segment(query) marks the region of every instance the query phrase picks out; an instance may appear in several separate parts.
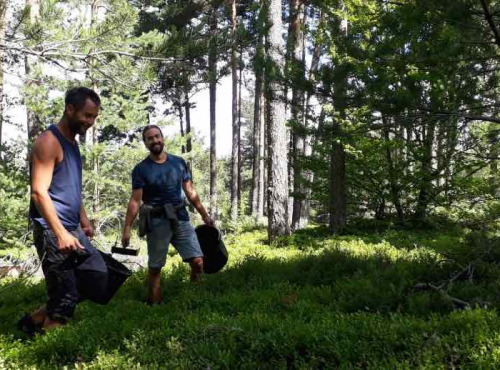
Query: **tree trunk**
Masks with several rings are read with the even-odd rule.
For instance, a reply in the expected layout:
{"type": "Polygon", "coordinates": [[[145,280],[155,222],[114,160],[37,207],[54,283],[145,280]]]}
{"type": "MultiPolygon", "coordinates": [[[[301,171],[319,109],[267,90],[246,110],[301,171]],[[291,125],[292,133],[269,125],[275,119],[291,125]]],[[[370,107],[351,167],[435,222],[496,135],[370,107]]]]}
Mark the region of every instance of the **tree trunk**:
{"type": "Polygon", "coordinates": [[[490,146],[490,150],[489,155],[491,159],[489,167],[490,168],[489,181],[490,189],[490,193],[493,197],[497,197],[499,192],[499,183],[498,174],[499,176],[498,167],[498,160],[493,158],[498,158],[500,153],[498,139],[498,131],[491,125],[488,126],[489,133],[487,136],[490,146]]]}
{"type": "MultiPolygon", "coordinates": [[[[495,42],[498,48],[499,46],[500,48],[500,32],[496,24],[495,23],[495,12],[490,10],[487,0],[480,0],[482,6],[485,19],[487,22],[489,26],[494,37],[495,42]]],[[[493,7],[495,7],[495,2],[493,2],[493,7]]]]}
{"type": "MultiPolygon", "coordinates": [[[[491,194],[493,197],[497,197],[499,192],[498,175],[498,160],[496,160],[492,159],[490,165],[490,182],[491,194]]],[[[498,143],[495,143],[491,148],[490,153],[490,157],[494,158],[498,157],[499,153],[498,143]]]]}
{"type": "Polygon", "coordinates": [[[265,145],[263,136],[264,130],[264,125],[265,117],[262,117],[264,104],[263,66],[264,48],[263,37],[262,32],[260,32],[258,41],[256,57],[254,62],[255,84],[254,109],[253,140],[253,168],[251,200],[252,214],[256,220],[263,216],[262,210],[263,200],[262,194],[264,186],[263,181],[263,149],[265,145]]]}
{"type": "MultiPolygon", "coordinates": [[[[402,171],[404,179],[414,178],[415,174],[415,165],[414,152],[412,148],[414,144],[417,140],[415,138],[415,132],[414,127],[417,121],[411,119],[411,112],[407,109],[404,110],[402,121],[403,120],[405,127],[405,140],[404,151],[405,165],[402,171]]],[[[406,196],[409,189],[402,189],[402,205],[404,209],[411,209],[413,206],[412,201],[410,197],[406,196]]]]}
{"type": "MultiPolygon", "coordinates": [[[[337,233],[342,233],[346,226],[346,200],[345,169],[346,155],[344,145],[342,142],[343,138],[343,134],[340,122],[334,117],[332,131],[332,144],[330,160],[330,207],[329,211],[330,215],[330,231],[337,233]]],[[[346,118],[345,107],[347,76],[342,75],[337,83],[335,90],[336,100],[336,109],[339,113],[339,117],[343,120],[346,118]]]]}
{"type": "Polygon", "coordinates": [[[217,10],[213,9],[210,18],[210,26],[211,36],[209,48],[209,68],[210,80],[209,85],[210,107],[210,212],[213,218],[217,218],[218,214],[217,203],[217,174],[216,151],[216,97],[217,75],[217,10]]]}
{"type": "MultiPolygon", "coordinates": [[[[191,125],[190,116],[190,101],[188,89],[186,87],[185,94],[184,104],[185,110],[186,134],[187,138],[186,145],[186,151],[188,155],[191,153],[192,149],[191,125]]],[[[190,157],[189,155],[187,165],[188,163],[188,168],[192,178],[193,178],[192,165],[191,155],[190,157]]]]}
{"type": "MultiPolygon", "coordinates": [[[[3,143],[2,139],[3,123],[3,109],[4,105],[3,101],[4,95],[4,89],[3,66],[3,59],[4,57],[2,48],[0,51],[0,165],[3,160],[3,143]]],[[[7,5],[5,1],[0,4],[0,39],[4,41],[6,26],[6,20],[5,18],[7,5]]]]}
{"type": "MultiPolygon", "coordinates": [[[[40,133],[42,128],[40,127],[40,123],[39,119],[35,113],[26,105],[27,119],[28,145],[30,149],[32,144],[40,133]]],[[[25,61],[25,66],[26,86],[29,91],[30,86],[37,83],[31,76],[32,71],[36,64],[36,61],[33,56],[25,55],[24,59],[25,61]]],[[[29,15],[30,23],[35,23],[39,21],[40,15],[40,7],[39,0],[26,0],[26,6],[29,7],[29,15]]]]}
{"type": "Polygon", "coordinates": [[[268,24],[269,28],[268,37],[269,46],[268,51],[268,63],[266,63],[266,81],[267,85],[269,126],[269,183],[273,185],[269,187],[269,203],[268,228],[269,240],[273,241],[277,236],[289,235],[290,231],[288,220],[288,146],[285,122],[285,107],[283,89],[280,79],[284,67],[282,31],[282,5],[280,0],[271,0],[268,13],[268,24]],[[267,74],[267,67],[271,69],[267,74]]]}
{"type": "MultiPolygon", "coordinates": [[[[184,122],[183,123],[184,118],[183,109],[183,105],[180,99],[182,98],[179,98],[179,101],[175,104],[177,104],[177,108],[179,117],[180,129],[181,136],[184,140],[185,139],[184,122]]],[[[182,154],[185,154],[186,149],[184,144],[182,144],[181,150],[182,154]]]]}
{"type": "MultiPolygon", "coordinates": [[[[100,206],[100,201],[99,176],[99,171],[100,165],[99,160],[99,156],[94,154],[93,159],[93,172],[94,184],[93,207],[93,221],[97,218],[100,206]]],[[[94,147],[99,144],[98,141],[98,130],[97,125],[94,124],[92,127],[92,144],[94,147]]],[[[98,91],[96,82],[94,80],[93,86],[93,90],[97,92],[98,91]]]]}
{"type": "Polygon", "coordinates": [[[424,220],[426,216],[429,200],[431,195],[433,175],[432,174],[432,153],[435,135],[435,129],[436,123],[435,119],[431,117],[428,124],[424,126],[425,130],[423,136],[423,151],[421,163],[421,177],[420,186],[416,209],[414,216],[416,220],[424,220]]]}
{"type": "MultiPolygon", "coordinates": [[[[267,127],[268,125],[266,109],[267,104],[265,96],[265,71],[266,53],[265,48],[266,43],[264,33],[264,28],[262,27],[259,31],[259,50],[258,48],[259,57],[257,60],[260,66],[261,83],[260,84],[260,105],[259,110],[260,134],[259,157],[259,171],[260,177],[259,182],[257,219],[267,217],[267,188],[268,184],[267,180],[268,176],[267,165],[268,151],[267,153],[268,143],[267,127]]],[[[260,20],[261,25],[265,26],[266,21],[263,16],[260,20]]],[[[261,4],[264,4],[265,0],[260,0],[261,4]]]]}
{"type": "MultiPolygon", "coordinates": [[[[98,179],[99,177],[99,156],[94,155],[93,162],[93,171],[94,183],[93,206],[93,215],[94,215],[93,219],[95,220],[98,214],[100,206],[100,192],[98,179]]],[[[97,138],[98,132],[97,127],[95,124],[92,128],[92,136],[93,146],[98,145],[98,136],[97,138]]]]}
{"type": "Polygon", "coordinates": [[[268,115],[269,107],[268,100],[265,93],[267,86],[264,79],[264,96],[262,104],[265,106],[262,109],[261,122],[265,123],[261,126],[261,130],[263,130],[263,136],[264,140],[262,145],[264,154],[263,161],[264,166],[260,168],[263,170],[263,190],[262,188],[263,196],[263,214],[267,219],[269,215],[269,153],[269,113],[268,115]]]}
{"type": "MultiPolygon", "coordinates": [[[[89,27],[91,30],[93,26],[95,21],[95,18],[97,14],[97,9],[98,1],[100,0],[93,0],[90,5],[90,23],[89,27]]],[[[79,135],[79,142],[83,144],[96,144],[93,140],[94,135],[93,134],[93,130],[87,130],[86,134],[84,135],[79,135]]],[[[87,78],[91,80],[92,81],[94,81],[92,70],[90,69],[87,74],[87,78]]],[[[94,64],[91,60],[90,64],[91,69],[92,67],[94,64]]],[[[91,47],[90,52],[91,52],[95,49],[91,47]]],[[[148,125],[149,123],[149,114],[148,116],[148,125]]]]}
{"type": "MultiPolygon", "coordinates": [[[[94,147],[93,164],[92,162],[93,170],[94,189],[93,194],[93,202],[92,207],[93,211],[93,215],[92,219],[96,221],[100,207],[100,199],[99,176],[99,171],[100,167],[99,156],[95,154],[95,148],[98,144],[98,126],[93,124],[91,134],[92,132],[91,138],[92,146],[94,147]]],[[[97,9],[100,0],[93,0],[91,4],[90,13],[90,28],[94,27],[95,22],[97,14],[97,9]]],[[[95,62],[90,64],[90,69],[88,77],[92,82],[92,86],[93,90],[97,93],[99,92],[96,80],[93,73],[92,68],[94,66],[95,62]]],[[[87,136],[87,141],[89,139],[87,136]]]]}
{"type": "Polygon", "coordinates": [[[459,129],[458,127],[459,123],[456,118],[454,120],[450,119],[450,123],[451,122],[455,123],[447,130],[446,137],[446,162],[444,165],[444,178],[445,195],[448,203],[450,207],[453,200],[451,194],[450,189],[452,178],[454,171],[455,161],[452,160],[455,154],[459,139],[459,129]]]}
{"type": "MultiPolygon", "coordinates": [[[[314,171],[309,170],[304,173],[305,183],[304,188],[305,198],[303,201],[303,205],[301,208],[301,219],[298,223],[303,227],[307,226],[309,220],[311,195],[312,191],[310,185],[314,179],[314,171]]],[[[320,43],[318,41],[314,47],[310,70],[309,71],[309,80],[312,84],[314,86],[319,66],[320,57],[322,48],[320,43]]],[[[304,127],[309,128],[309,121],[312,114],[311,100],[312,92],[308,91],[305,98],[303,119],[304,123],[304,127]]],[[[304,147],[304,156],[307,158],[314,156],[312,143],[314,138],[308,133],[305,138],[304,147]]],[[[324,112],[322,108],[318,123],[318,132],[321,132],[324,121],[324,112]]],[[[319,25],[324,21],[324,13],[320,13],[319,18],[319,25]]],[[[318,135],[314,139],[316,142],[318,135]]],[[[305,52],[305,47],[302,48],[305,52]]],[[[305,56],[303,56],[304,61],[305,56]]]]}
{"type": "Polygon", "coordinates": [[[238,217],[238,169],[239,165],[238,158],[238,98],[238,83],[236,49],[236,1],[232,0],[232,39],[231,58],[232,80],[232,145],[231,168],[231,207],[230,212],[232,221],[236,221],[238,217]]]}
{"type": "Polygon", "coordinates": [[[242,89],[242,82],[243,60],[243,50],[241,46],[240,51],[239,71],[238,88],[238,198],[238,208],[241,212],[242,192],[242,170],[243,166],[242,159],[241,133],[242,104],[242,95],[241,97],[242,89]]]}
{"type": "Polygon", "coordinates": [[[330,160],[330,231],[338,233],[342,233],[346,226],[346,205],[345,182],[345,162],[346,156],[343,144],[337,142],[337,139],[341,136],[340,131],[340,125],[335,121],[333,131],[334,140],[332,140],[332,148],[330,160]]]}
{"type": "MultiPolygon", "coordinates": [[[[399,186],[397,183],[393,160],[390,145],[390,139],[388,123],[386,116],[382,114],[383,127],[383,131],[384,137],[386,144],[386,157],[388,168],[388,175],[391,193],[393,203],[396,209],[398,221],[402,222],[404,217],[403,210],[401,206],[399,190],[399,186]]],[[[385,201],[384,204],[385,207],[385,201]]]]}
{"type": "Polygon", "coordinates": [[[268,173],[266,169],[269,167],[266,164],[268,154],[267,151],[267,134],[266,111],[265,106],[266,108],[265,92],[264,83],[263,81],[262,85],[260,109],[260,135],[259,158],[259,171],[260,177],[259,182],[258,203],[258,207],[257,218],[267,217],[267,177],[268,173]]]}
{"type": "Polygon", "coordinates": [[[293,206],[291,226],[293,230],[301,229],[306,226],[308,220],[304,221],[304,213],[306,194],[302,180],[305,176],[302,170],[301,162],[304,155],[305,143],[303,131],[301,127],[303,120],[302,114],[303,109],[302,105],[304,98],[304,93],[300,87],[300,81],[305,79],[303,53],[303,46],[302,23],[301,19],[302,7],[301,0],[290,0],[290,27],[289,42],[292,49],[292,54],[291,67],[294,84],[293,85],[291,110],[293,126],[292,133],[293,150],[292,154],[293,174],[293,206]]]}
{"type": "Polygon", "coordinates": [[[385,199],[382,197],[380,200],[380,201],[376,208],[375,213],[375,219],[379,220],[383,220],[385,217],[385,212],[386,206],[385,199]]]}

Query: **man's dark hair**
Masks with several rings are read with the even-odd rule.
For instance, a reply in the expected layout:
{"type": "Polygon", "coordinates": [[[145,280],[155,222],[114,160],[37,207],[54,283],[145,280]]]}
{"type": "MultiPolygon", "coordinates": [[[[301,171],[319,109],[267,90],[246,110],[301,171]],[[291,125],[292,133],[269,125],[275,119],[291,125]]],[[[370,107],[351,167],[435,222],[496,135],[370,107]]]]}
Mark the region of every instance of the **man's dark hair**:
{"type": "Polygon", "coordinates": [[[161,128],[156,125],[151,124],[153,125],[148,125],[143,128],[142,135],[143,140],[145,143],[145,134],[151,129],[155,128],[159,130],[163,138],[163,134],[161,128]]]}
{"type": "Polygon", "coordinates": [[[77,111],[78,110],[82,109],[85,104],[86,100],[89,99],[98,106],[102,105],[101,104],[100,97],[96,92],[91,89],[84,87],[77,87],[71,89],[67,91],[65,98],[65,107],[69,104],[73,105],[77,111]]]}

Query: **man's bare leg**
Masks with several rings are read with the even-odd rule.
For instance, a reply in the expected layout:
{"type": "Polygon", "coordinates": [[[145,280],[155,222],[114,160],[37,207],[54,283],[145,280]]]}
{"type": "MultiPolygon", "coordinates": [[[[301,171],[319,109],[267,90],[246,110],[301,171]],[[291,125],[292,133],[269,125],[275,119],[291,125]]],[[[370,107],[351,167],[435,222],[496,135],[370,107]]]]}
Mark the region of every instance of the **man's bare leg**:
{"type": "Polygon", "coordinates": [[[191,269],[190,278],[191,282],[198,282],[200,278],[200,277],[203,273],[203,258],[199,257],[197,257],[190,260],[189,263],[191,267],[191,269]]]}
{"type": "Polygon", "coordinates": [[[150,268],[148,271],[148,294],[149,298],[148,299],[149,303],[154,304],[160,303],[162,301],[161,292],[161,269],[154,269],[150,268]]]}
{"type": "Polygon", "coordinates": [[[30,317],[34,324],[40,327],[42,327],[44,324],[47,317],[47,313],[45,304],[32,313],[31,312],[30,317]]]}
{"type": "Polygon", "coordinates": [[[18,328],[30,336],[36,335],[34,334],[38,333],[42,333],[45,331],[50,330],[63,325],[63,323],[59,321],[55,321],[49,318],[46,307],[45,305],[39,308],[32,313],[24,317],[18,321],[18,328]]]}
{"type": "Polygon", "coordinates": [[[43,329],[46,330],[51,330],[64,325],[64,324],[58,321],[51,320],[48,316],[47,316],[43,325],[43,329]]]}
{"type": "Polygon", "coordinates": [[[55,321],[50,319],[47,314],[46,306],[44,305],[32,313],[30,316],[34,324],[44,329],[45,330],[50,330],[63,325],[64,324],[59,321],[55,321]]]}

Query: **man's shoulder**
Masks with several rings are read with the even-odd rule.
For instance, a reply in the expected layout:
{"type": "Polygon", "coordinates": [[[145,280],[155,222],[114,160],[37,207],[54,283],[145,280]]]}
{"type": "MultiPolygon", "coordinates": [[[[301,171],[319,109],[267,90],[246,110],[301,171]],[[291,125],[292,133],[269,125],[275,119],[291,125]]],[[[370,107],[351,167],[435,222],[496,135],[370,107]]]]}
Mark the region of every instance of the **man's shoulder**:
{"type": "Polygon", "coordinates": [[[180,156],[169,153],[167,153],[168,159],[172,162],[178,162],[183,163],[186,161],[180,156]]]}
{"type": "Polygon", "coordinates": [[[135,165],[133,170],[134,172],[139,171],[141,170],[149,167],[149,160],[148,162],[149,157],[147,157],[145,158],[135,165]]]}
{"type": "Polygon", "coordinates": [[[54,133],[49,129],[45,130],[39,135],[35,141],[34,146],[39,145],[52,144],[56,142],[58,142],[58,140],[54,133]]]}
{"type": "Polygon", "coordinates": [[[42,155],[43,156],[57,156],[62,149],[58,139],[51,130],[46,130],[41,133],[35,141],[32,149],[32,153],[38,156],[42,155]]]}

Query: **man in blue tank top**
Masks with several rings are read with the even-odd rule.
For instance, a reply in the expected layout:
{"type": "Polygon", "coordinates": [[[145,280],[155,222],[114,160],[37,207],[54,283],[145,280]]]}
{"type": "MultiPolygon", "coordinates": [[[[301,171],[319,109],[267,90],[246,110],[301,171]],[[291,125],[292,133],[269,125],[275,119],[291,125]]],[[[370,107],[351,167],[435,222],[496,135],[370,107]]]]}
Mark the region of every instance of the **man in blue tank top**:
{"type": "Polygon", "coordinates": [[[148,157],[136,165],[132,173],[132,194],[128,206],[122,240],[124,247],[129,244],[131,227],[138,213],[142,201],[141,217],[147,217],[148,223],[147,237],[148,255],[148,305],[161,303],[160,276],[161,269],[165,265],[169,243],[173,244],[185,262],[189,262],[191,269],[191,281],[197,281],[199,276],[203,271],[203,254],[193,227],[190,223],[189,216],[184,203],[183,190],[186,197],[197,210],[207,225],[213,226],[213,222],[201,202],[194,188],[186,163],[182,158],[164,151],[164,144],[163,135],[159,127],[150,124],[143,129],[143,140],[150,153],[148,157]]]}
{"type": "Polygon", "coordinates": [[[33,222],[35,247],[41,260],[46,282],[48,299],[47,304],[19,321],[18,325],[20,329],[30,334],[62,325],[73,315],[77,302],[87,298],[101,304],[107,285],[107,267],[98,251],[91,244],[88,238],[93,236],[93,229],[82,204],[82,163],[77,141],[75,139],[76,135],[83,135],[94,124],[100,108],[100,97],[92,90],[81,87],[69,90],[66,95],[63,116],[57,125],[52,125],[38,137],[34,144],[30,157],[31,165],[31,193],[30,216],[33,222]]]}

